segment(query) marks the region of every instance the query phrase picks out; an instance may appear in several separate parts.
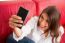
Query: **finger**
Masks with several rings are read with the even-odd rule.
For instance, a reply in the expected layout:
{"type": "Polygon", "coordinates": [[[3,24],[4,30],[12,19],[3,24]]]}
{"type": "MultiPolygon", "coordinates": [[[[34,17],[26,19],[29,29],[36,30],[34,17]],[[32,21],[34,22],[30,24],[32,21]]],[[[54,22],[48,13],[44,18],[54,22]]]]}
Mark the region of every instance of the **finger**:
{"type": "MultiPolygon", "coordinates": [[[[19,27],[16,27],[12,25],[9,25],[13,30],[19,27]]],[[[20,28],[19,29],[20,29],[20,28]]]]}
{"type": "Polygon", "coordinates": [[[9,26],[14,29],[16,27],[10,22],[9,21],[9,26]]]}
{"type": "Polygon", "coordinates": [[[22,20],[18,20],[13,18],[10,18],[9,21],[17,23],[23,23],[23,21],[22,20]]]}
{"type": "Polygon", "coordinates": [[[12,15],[11,17],[17,19],[21,19],[22,21],[22,18],[21,17],[16,15],[12,15]]]}
{"type": "Polygon", "coordinates": [[[22,27],[22,24],[12,23],[17,27],[22,27]]]}
{"type": "Polygon", "coordinates": [[[14,20],[14,23],[23,24],[23,21],[21,20],[14,20]]]}
{"type": "Polygon", "coordinates": [[[22,24],[19,24],[11,22],[9,23],[11,26],[18,27],[22,27],[22,24]]]}

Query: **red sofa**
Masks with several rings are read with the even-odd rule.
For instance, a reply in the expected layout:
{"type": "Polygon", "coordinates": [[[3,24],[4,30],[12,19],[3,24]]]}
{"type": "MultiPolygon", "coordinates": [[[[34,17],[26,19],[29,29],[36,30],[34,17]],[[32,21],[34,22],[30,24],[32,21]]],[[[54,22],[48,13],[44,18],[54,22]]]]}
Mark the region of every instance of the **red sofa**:
{"type": "Polygon", "coordinates": [[[34,15],[35,13],[36,15],[36,10],[35,3],[34,3],[31,1],[24,1],[20,2],[14,1],[12,2],[0,2],[0,43],[5,43],[8,36],[8,35],[12,33],[12,29],[10,28],[8,23],[10,16],[17,13],[19,7],[21,6],[29,10],[29,13],[28,14],[29,16],[28,15],[25,21],[25,24],[29,18],[30,20],[30,17],[34,15]]]}
{"type": "MultiPolygon", "coordinates": [[[[12,30],[9,26],[8,22],[11,15],[16,14],[17,14],[19,6],[20,7],[21,6],[29,10],[29,12],[27,17],[25,21],[25,24],[31,17],[36,15],[37,16],[40,14],[43,9],[49,5],[53,5],[57,6],[57,7],[61,14],[61,18],[60,22],[63,26],[65,29],[65,18],[64,20],[65,16],[65,7],[64,3],[65,5],[64,0],[60,1],[62,0],[57,1],[57,0],[52,1],[54,0],[48,0],[50,1],[46,0],[26,0],[24,1],[17,1],[19,2],[15,1],[13,1],[9,2],[11,1],[5,2],[0,2],[0,43],[6,43],[6,38],[7,40],[8,35],[12,33],[12,30]]],[[[62,37],[63,40],[61,40],[61,43],[65,41],[64,37],[65,35],[65,33],[62,37]]]]}

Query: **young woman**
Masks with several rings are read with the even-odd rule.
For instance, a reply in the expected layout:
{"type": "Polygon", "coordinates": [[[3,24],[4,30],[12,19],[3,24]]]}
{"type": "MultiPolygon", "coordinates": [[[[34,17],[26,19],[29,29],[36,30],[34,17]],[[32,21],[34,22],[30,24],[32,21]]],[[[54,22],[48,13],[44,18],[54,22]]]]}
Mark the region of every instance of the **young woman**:
{"type": "MultiPolygon", "coordinates": [[[[60,13],[57,10],[55,6],[48,6],[47,8],[44,9],[38,18],[37,16],[32,17],[30,20],[23,26],[21,24],[16,24],[15,22],[17,22],[17,23],[23,23],[22,20],[20,21],[21,18],[15,15],[11,17],[9,22],[10,27],[12,27],[13,28],[13,39],[16,40],[17,43],[60,43],[61,37],[64,32],[63,30],[63,27],[60,25],[59,20],[60,20],[60,13]],[[22,26],[22,28],[20,29],[18,27],[21,27],[22,26]],[[25,40],[25,41],[22,40],[25,40]],[[13,25],[13,24],[15,24],[13,25]],[[16,18],[17,17],[17,18],[16,18]],[[19,21],[19,22],[18,21],[19,21]],[[29,40],[28,39],[29,39],[29,40]],[[26,42],[25,42],[26,41],[26,42]]],[[[10,39],[9,39],[10,40],[10,39]]],[[[11,42],[12,42],[12,41],[11,42]]]]}

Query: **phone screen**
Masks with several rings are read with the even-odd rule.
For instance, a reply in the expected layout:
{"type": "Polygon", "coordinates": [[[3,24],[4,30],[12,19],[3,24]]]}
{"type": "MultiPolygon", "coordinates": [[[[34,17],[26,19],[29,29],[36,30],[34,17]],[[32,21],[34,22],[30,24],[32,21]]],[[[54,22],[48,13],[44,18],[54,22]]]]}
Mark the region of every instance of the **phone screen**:
{"type": "Polygon", "coordinates": [[[17,15],[23,18],[22,19],[24,22],[25,20],[25,19],[28,13],[28,10],[22,7],[20,7],[18,12],[17,15]]]}

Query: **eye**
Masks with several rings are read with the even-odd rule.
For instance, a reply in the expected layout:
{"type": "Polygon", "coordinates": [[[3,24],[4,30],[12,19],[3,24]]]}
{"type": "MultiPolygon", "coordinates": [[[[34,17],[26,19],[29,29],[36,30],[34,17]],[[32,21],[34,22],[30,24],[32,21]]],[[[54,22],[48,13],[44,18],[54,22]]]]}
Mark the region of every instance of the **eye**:
{"type": "Polygon", "coordinates": [[[44,17],[42,15],[41,18],[42,19],[44,20],[44,17]]]}

